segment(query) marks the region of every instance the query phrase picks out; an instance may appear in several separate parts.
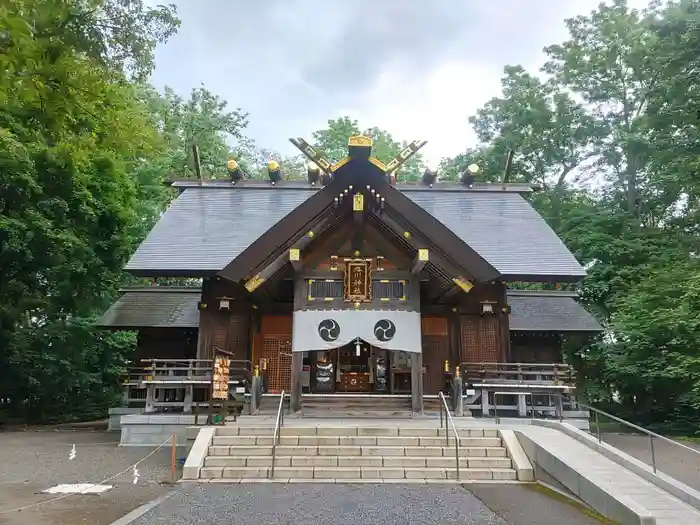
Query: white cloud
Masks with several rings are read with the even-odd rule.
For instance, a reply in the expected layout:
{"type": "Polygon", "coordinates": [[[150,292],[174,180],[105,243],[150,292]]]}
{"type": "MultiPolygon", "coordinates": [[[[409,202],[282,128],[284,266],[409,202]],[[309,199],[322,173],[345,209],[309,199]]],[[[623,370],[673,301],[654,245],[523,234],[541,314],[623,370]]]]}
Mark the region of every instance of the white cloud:
{"type": "MultiPolygon", "coordinates": [[[[363,23],[344,7],[326,2],[319,8],[318,0],[291,0],[261,5],[255,0],[198,0],[196,10],[191,0],[179,0],[183,24],[179,34],[157,52],[156,85],[169,84],[183,95],[201,83],[230,102],[252,113],[248,132],[261,146],[288,154],[296,151],[287,143],[287,136],[310,136],[314,130],[324,127],[328,119],[348,115],[359,120],[362,127],[379,126],[402,140],[424,139],[430,141],[422,153],[431,164],[443,157],[454,155],[477,143],[467,119],[490,98],[499,94],[502,69],[507,64],[521,64],[533,73],[544,63],[543,46],[563,41],[567,35],[564,18],[587,13],[596,8],[600,0],[493,0],[477,4],[437,0],[423,8],[412,2],[407,9],[395,9],[399,0],[360,0],[372,23],[363,23]],[[234,18],[237,22],[232,28],[227,21],[234,18]]],[[[627,0],[631,7],[644,8],[648,0],[627,0]]]]}
{"type": "Polygon", "coordinates": [[[436,165],[442,157],[455,154],[476,143],[476,138],[466,118],[498,91],[499,77],[475,64],[469,64],[456,61],[438,65],[419,79],[404,70],[386,70],[369,89],[367,95],[355,107],[347,109],[348,113],[358,119],[363,127],[372,125],[391,131],[395,138],[408,141],[420,139],[429,141],[422,151],[428,163],[436,165]]]}

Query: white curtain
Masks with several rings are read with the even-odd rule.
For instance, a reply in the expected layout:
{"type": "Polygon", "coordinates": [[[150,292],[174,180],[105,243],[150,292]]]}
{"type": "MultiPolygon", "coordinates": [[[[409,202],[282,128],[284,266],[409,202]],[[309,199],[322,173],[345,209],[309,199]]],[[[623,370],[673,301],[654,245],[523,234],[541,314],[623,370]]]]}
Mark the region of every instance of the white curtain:
{"type": "Polygon", "coordinates": [[[331,349],[343,346],[359,338],[372,345],[382,349],[421,353],[421,321],[419,312],[375,310],[301,310],[293,312],[292,352],[299,352],[331,349]]]}

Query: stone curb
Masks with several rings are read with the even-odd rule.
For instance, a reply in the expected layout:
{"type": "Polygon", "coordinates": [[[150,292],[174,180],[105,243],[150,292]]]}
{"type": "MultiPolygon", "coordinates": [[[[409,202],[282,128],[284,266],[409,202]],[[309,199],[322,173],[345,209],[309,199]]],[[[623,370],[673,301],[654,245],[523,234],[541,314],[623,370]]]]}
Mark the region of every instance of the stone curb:
{"type": "Polygon", "coordinates": [[[506,449],[508,456],[511,460],[519,481],[526,482],[534,482],[534,469],[513,430],[498,430],[499,435],[503,445],[506,449]]]}
{"type": "Polygon", "coordinates": [[[182,479],[187,480],[196,480],[198,479],[210,446],[213,440],[216,430],[214,427],[204,427],[199,432],[186,459],[183,469],[183,474],[182,479]]]}

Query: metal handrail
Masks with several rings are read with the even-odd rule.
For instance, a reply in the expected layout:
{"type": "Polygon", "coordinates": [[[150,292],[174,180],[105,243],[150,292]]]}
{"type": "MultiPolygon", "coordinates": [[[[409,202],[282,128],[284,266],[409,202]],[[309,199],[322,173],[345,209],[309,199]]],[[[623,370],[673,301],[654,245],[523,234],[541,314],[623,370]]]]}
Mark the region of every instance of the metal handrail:
{"type": "Polygon", "coordinates": [[[691,452],[700,456],[700,451],[659,434],[624,420],[606,412],[581,402],[576,402],[577,405],[594,412],[595,416],[596,432],[599,445],[602,441],[599,420],[599,414],[611,419],[649,436],[653,473],[657,473],[656,459],[654,447],[653,439],[656,438],[691,452]]]}
{"type": "Polygon", "coordinates": [[[285,396],[285,391],[282,391],[281,393],[279,406],[278,409],[276,421],[275,428],[273,435],[272,454],[270,474],[269,478],[274,478],[275,466],[276,448],[279,444],[280,438],[280,430],[284,423],[284,412],[283,407],[285,396]]]}
{"type": "Polygon", "coordinates": [[[442,402],[440,407],[441,409],[440,413],[441,425],[441,429],[443,426],[443,409],[445,412],[446,416],[444,420],[445,424],[446,445],[449,446],[449,430],[447,427],[447,422],[449,421],[455,436],[455,450],[456,472],[456,479],[461,479],[460,472],[459,450],[461,446],[461,442],[454,422],[449,410],[446,399],[442,391],[438,393],[439,397],[442,402]]]}

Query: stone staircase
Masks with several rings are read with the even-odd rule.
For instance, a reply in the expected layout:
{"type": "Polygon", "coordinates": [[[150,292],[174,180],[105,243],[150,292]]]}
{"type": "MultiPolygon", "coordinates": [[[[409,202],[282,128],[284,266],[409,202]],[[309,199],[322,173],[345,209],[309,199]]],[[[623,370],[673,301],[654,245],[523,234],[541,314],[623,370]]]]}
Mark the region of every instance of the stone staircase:
{"type": "MultiPolygon", "coordinates": [[[[281,481],[319,479],[351,482],[358,479],[378,481],[407,479],[418,480],[435,480],[456,479],[455,449],[453,436],[447,446],[444,430],[433,427],[422,428],[354,426],[295,426],[291,423],[281,429],[280,444],[276,447],[274,478],[281,481]]],[[[271,477],[273,428],[232,425],[216,429],[199,475],[200,480],[220,479],[233,481],[271,477]]],[[[460,429],[460,480],[517,480],[517,474],[496,429],[460,429]]]]}

